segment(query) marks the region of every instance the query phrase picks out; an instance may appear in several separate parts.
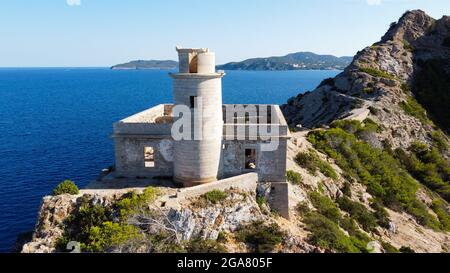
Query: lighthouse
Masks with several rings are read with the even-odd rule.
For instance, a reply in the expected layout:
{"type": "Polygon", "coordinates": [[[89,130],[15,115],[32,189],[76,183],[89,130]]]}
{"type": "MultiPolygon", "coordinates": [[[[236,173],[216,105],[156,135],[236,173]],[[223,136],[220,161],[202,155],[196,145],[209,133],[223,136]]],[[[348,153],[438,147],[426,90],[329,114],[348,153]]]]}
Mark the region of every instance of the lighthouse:
{"type": "MultiPolygon", "coordinates": [[[[191,137],[187,139],[182,139],[174,142],[173,147],[174,181],[186,187],[198,185],[216,181],[219,177],[222,144],[223,126],[222,93],[222,79],[225,73],[217,73],[215,66],[215,54],[207,49],[203,48],[196,49],[192,48],[184,48],[176,47],[179,58],[179,72],[171,74],[173,81],[173,97],[175,106],[188,106],[191,118],[191,126],[184,127],[183,130],[192,130],[189,134],[191,137]]],[[[175,117],[175,120],[180,117],[175,117]]]]}
{"type": "Polygon", "coordinates": [[[190,196],[216,189],[224,190],[234,188],[250,191],[260,182],[269,183],[271,205],[284,217],[289,218],[289,185],[286,181],[287,157],[287,149],[290,136],[288,125],[279,106],[263,104],[222,104],[222,79],[225,74],[216,70],[214,53],[205,48],[184,48],[176,47],[179,57],[179,71],[169,74],[173,80],[173,103],[157,105],[114,123],[115,156],[114,181],[145,181],[151,185],[155,183],[159,186],[162,179],[169,183],[175,182],[183,187],[195,187],[184,192],[190,196]]]}

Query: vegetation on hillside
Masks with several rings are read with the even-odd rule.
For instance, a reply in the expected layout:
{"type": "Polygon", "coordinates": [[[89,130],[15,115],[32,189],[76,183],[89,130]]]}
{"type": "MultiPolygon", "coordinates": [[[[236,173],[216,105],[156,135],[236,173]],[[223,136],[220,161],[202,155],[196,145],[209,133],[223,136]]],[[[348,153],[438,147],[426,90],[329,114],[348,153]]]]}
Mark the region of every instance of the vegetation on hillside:
{"type": "Polygon", "coordinates": [[[288,171],[287,172],[287,180],[293,184],[298,185],[303,181],[303,178],[301,174],[297,172],[290,170],[288,171]]]}
{"type": "Polygon", "coordinates": [[[325,131],[316,131],[312,132],[308,135],[308,139],[315,147],[315,148],[333,158],[336,162],[347,175],[359,182],[367,186],[367,191],[377,199],[373,201],[395,210],[404,210],[412,215],[423,225],[436,229],[442,229],[442,225],[437,218],[429,213],[426,206],[422,202],[417,199],[416,194],[420,186],[409,174],[406,170],[402,168],[402,164],[393,156],[391,151],[375,148],[361,140],[361,136],[367,130],[373,131],[375,126],[372,121],[361,123],[353,121],[340,121],[333,124],[332,129],[325,131]]]}
{"type": "Polygon", "coordinates": [[[368,243],[372,241],[372,239],[361,231],[358,227],[353,217],[343,216],[335,202],[328,197],[316,192],[310,192],[309,197],[316,211],[310,211],[308,207],[303,204],[299,204],[297,208],[299,213],[302,217],[307,229],[311,232],[308,238],[309,242],[326,250],[347,253],[351,253],[368,252],[368,243]],[[344,229],[348,234],[347,236],[344,232],[344,229]]]}
{"type": "Polygon", "coordinates": [[[313,150],[309,150],[307,153],[301,152],[296,155],[295,160],[297,164],[306,169],[313,175],[316,175],[318,170],[326,176],[333,179],[337,179],[337,175],[335,171],[329,163],[320,159],[318,155],[313,150]]]}
{"type": "Polygon", "coordinates": [[[407,114],[412,116],[420,120],[424,125],[429,124],[432,122],[428,119],[426,111],[414,98],[410,97],[407,101],[401,101],[399,105],[407,114]]]}
{"type": "Polygon", "coordinates": [[[193,205],[197,207],[203,208],[208,206],[217,204],[223,201],[228,198],[229,194],[226,192],[219,190],[213,190],[211,191],[206,193],[202,195],[196,200],[194,201],[193,205]]]}
{"type": "Polygon", "coordinates": [[[225,192],[218,190],[213,190],[203,195],[202,197],[213,204],[216,204],[224,200],[228,197],[228,194],[225,192]]]}
{"type": "Polygon", "coordinates": [[[272,252],[275,248],[281,244],[282,240],[285,235],[281,230],[277,223],[270,224],[266,224],[263,222],[254,222],[252,223],[241,227],[237,234],[236,239],[239,241],[244,242],[248,245],[257,253],[265,253],[272,252]]]}
{"type": "Polygon", "coordinates": [[[396,79],[395,76],[385,71],[369,67],[360,67],[359,70],[372,76],[375,77],[390,79],[396,79]]]}
{"type": "Polygon", "coordinates": [[[151,206],[159,194],[157,189],[150,187],[141,194],[133,192],[128,193],[118,201],[108,205],[94,204],[87,195],[81,197],[81,204],[77,211],[70,216],[66,221],[65,226],[65,232],[57,245],[57,251],[65,251],[67,243],[71,241],[79,242],[81,247],[81,251],[98,253],[109,252],[137,252],[142,251],[149,252],[179,252],[204,253],[227,252],[221,243],[214,241],[197,238],[187,241],[177,241],[176,237],[167,230],[163,230],[156,229],[150,232],[152,223],[155,222],[156,226],[165,224],[157,221],[158,212],[151,208],[151,206]]]}

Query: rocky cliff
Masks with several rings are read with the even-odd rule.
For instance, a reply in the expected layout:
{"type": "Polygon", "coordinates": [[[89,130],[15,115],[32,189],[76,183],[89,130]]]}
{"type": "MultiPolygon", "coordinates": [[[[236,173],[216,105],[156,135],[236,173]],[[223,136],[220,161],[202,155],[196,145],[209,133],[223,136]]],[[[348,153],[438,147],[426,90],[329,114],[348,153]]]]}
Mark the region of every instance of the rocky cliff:
{"type": "Polygon", "coordinates": [[[402,147],[406,148],[414,141],[421,141],[431,143],[430,133],[436,129],[435,123],[448,132],[449,113],[448,109],[449,93],[448,84],[450,80],[448,63],[450,59],[450,17],[444,17],[440,20],[436,20],[430,17],[422,11],[418,10],[405,13],[397,23],[392,23],[390,28],[380,41],[358,52],[351,64],[340,74],[333,79],[326,80],[315,90],[291,99],[282,108],[290,124],[294,127],[298,125],[311,128],[330,124],[336,120],[361,115],[370,118],[385,127],[384,134],[380,136],[382,140],[388,140],[393,147],[402,147]],[[439,75],[431,75],[438,79],[426,76],[436,71],[431,71],[430,64],[439,63],[438,69],[439,75]],[[425,110],[420,109],[414,98],[420,102],[425,110]],[[438,81],[443,82],[437,87],[438,81]],[[429,88],[425,90],[424,85],[429,88]],[[423,82],[428,79],[428,83],[423,82]]]}

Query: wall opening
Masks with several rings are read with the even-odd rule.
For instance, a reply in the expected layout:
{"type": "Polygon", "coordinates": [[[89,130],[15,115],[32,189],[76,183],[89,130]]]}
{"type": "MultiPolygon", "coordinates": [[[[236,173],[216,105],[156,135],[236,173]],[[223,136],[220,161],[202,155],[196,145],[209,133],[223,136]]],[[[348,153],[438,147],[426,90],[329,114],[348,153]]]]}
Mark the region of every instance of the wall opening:
{"type": "Polygon", "coordinates": [[[195,106],[195,104],[196,96],[190,96],[190,107],[192,110],[195,106]]]}
{"type": "Polygon", "coordinates": [[[145,168],[154,168],[155,166],[155,151],[153,147],[145,147],[144,150],[144,158],[145,168]]]}
{"type": "Polygon", "coordinates": [[[257,154],[256,149],[245,149],[245,169],[248,170],[256,170],[257,166],[257,154]]]}
{"type": "Polygon", "coordinates": [[[191,54],[190,58],[189,69],[189,73],[197,73],[198,71],[198,57],[197,55],[193,56],[191,54]]]}

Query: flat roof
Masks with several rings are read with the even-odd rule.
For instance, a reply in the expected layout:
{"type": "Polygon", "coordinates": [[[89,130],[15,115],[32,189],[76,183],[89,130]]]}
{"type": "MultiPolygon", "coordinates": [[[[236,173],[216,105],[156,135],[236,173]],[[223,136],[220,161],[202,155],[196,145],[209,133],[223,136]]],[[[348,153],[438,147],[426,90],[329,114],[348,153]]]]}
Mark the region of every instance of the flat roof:
{"type": "MultiPolygon", "coordinates": [[[[278,105],[262,104],[224,104],[222,108],[224,115],[224,123],[227,124],[231,123],[227,121],[227,116],[226,112],[230,110],[230,115],[234,116],[232,124],[273,124],[288,125],[278,105]],[[264,118],[269,119],[263,123],[259,122],[264,119],[264,118]],[[275,113],[274,120],[270,119],[275,113]]],[[[135,123],[164,124],[173,122],[172,118],[172,110],[174,106],[173,104],[161,104],[143,111],[119,121],[118,123],[135,123]]]]}

